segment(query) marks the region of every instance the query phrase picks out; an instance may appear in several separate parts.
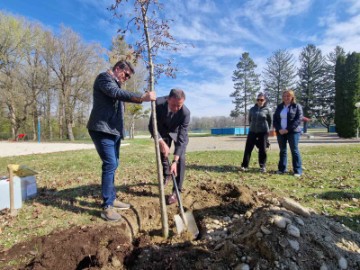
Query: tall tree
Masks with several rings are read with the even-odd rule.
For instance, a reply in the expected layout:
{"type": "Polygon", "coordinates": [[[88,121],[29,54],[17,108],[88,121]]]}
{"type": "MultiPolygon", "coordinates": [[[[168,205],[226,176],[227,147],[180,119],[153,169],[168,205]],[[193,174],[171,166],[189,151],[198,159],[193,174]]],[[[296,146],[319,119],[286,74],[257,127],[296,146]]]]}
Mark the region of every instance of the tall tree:
{"type": "Polygon", "coordinates": [[[277,104],[281,103],[282,99],[282,92],[286,89],[291,88],[295,85],[296,81],[295,81],[297,74],[296,69],[294,63],[294,58],[291,53],[284,49],[280,49],[276,51],[271,57],[267,59],[267,65],[263,74],[263,84],[268,97],[269,102],[269,106],[273,107],[275,108],[277,104]]]}
{"type": "MultiPolygon", "coordinates": [[[[163,7],[158,0],[137,0],[131,1],[115,0],[115,4],[110,8],[120,17],[125,14],[125,7],[121,5],[130,2],[134,5],[133,14],[126,27],[120,31],[124,34],[132,27],[135,32],[139,32],[141,37],[135,44],[134,52],[137,58],[140,57],[145,63],[149,71],[148,84],[149,84],[148,91],[154,91],[154,85],[157,78],[162,74],[174,77],[176,69],[172,64],[172,58],[165,59],[160,57],[159,52],[163,50],[177,50],[178,46],[170,32],[169,20],[167,20],[165,14],[161,13],[163,7]],[[120,12],[116,12],[119,8],[120,12]]],[[[163,237],[168,238],[168,220],[166,210],[162,170],[158,137],[156,115],[156,106],[154,101],[151,104],[153,131],[157,164],[157,170],[159,187],[163,232],[163,237]]]]}
{"type": "Polygon", "coordinates": [[[345,102],[347,99],[346,91],[347,93],[345,78],[346,80],[346,56],[339,56],[337,59],[335,69],[335,120],[336,130],[340,136],[341,132],[345,127],[346,130],[346,122],[343,120],[346,119],[347,102],[345,102]]]}
{"type": "Polygon", "coordinates": [[[355,136],[359,121],[358,111],[354,104],[360,101],[360,53],[353,52],[347,56],[345,62],[343,57],[341,55],[338,59],[336,67],[336,115],[335,120],[337,133],[340,137],[349,138],[355,136]]]}
{"type": "Polygon", "coordinates": [[[64,132],[67,139],[74,141],[73,131],[75,106],[78,102],[84,101],[84,95],[88,95],[88,91],[92,86],[92,82],[91,78],[95,78],[96,74],[98,73],[99,63],[101,63],[99,47],[95,44],[86,45],[77,34],[68,28],[62,27],[59,37],[50,37],[47,41],[49,45],[46,60],[57,81],[56,87],[59,91],[59,106],[58,110],[60,130],[60,138],[62,138],[64,132]]]}
{"type": "Polygon", "coordinates": [[[25,123],[27,119],[29,109],[32,101],[27,96],[20,84],[19,70],[23,67],[23,63],[26,53],[26,48],[30,46],[31,34],[29,24],[25,22],[25,20],[0,13],[0,101],[6,108],[8,112],[8,116],[11,126],[12,137],[15,139],[18,134],[19,130],[25,123]]]}
{"type": "Polygon", "coordinates": [[[345,56],[344,50],[339,45],[335,49],[326,56],[326,61],[324,64],[324,72],[322,86],[316,94],[316,102],[314,110],[314,115],[319,122],[325,127],[329,130],[330,125],[334,123],[335,111],[335,68],[338,57],[345,56]]]}
{"type": "Polygon", "coordinates": [[[242,114],[244,114],[244,133],[246,129],[247,112],[250,106],[253,102],[255,97],[256,92],[260,91],[260,81],[259,79],[260,75],[255,73],[255,70],[257,66],[251,58],[248,52],[244,52],[241,57],[237,65],[237,69],[233,73],[232,79],[234,82],[234,87],[235,91],[229,95],[235,99],[232,101],[235,105],[235,109],[231,111],[230,117],[238,117],[242,114]]]}
{"type": "MultiPolygon", "coordinates": [[[[325,60],[320,49],[316,48],[316,46],[312,44],[308,44],[302,51],[299,58],[300,62],[299,75],[299,85],[298,87],[299,91],[297,94],[300,103],[303,107],[304,117],[312,117],[317,105],[320,101],[322,99],[321,94],[322,90],[325,86],[324,85],[325,60]]],[[[304,133],[308,132],[307,131],[307,122],[304,123],[304,133]]]]}

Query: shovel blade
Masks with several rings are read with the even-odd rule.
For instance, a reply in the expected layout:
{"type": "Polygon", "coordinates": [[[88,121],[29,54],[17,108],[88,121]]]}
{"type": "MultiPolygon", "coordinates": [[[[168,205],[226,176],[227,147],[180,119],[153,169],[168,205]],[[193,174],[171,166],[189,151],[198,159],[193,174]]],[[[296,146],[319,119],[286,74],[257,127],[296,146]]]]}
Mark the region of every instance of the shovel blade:
{"type": "Polygon", "coordinates": [[[181,215],[175,215],[174,218],[176,226],[177,232],[178,236],[179,235],[186,230],[186,227],[181,217],[179,216],[181,215]]]}
{"type": "Polygon", "coordinates": [[[175,215],[174,218],[177,230],[177,233],[180,234],[184,231],[186,230],[192,235],[195,240],[199,234],[199,230],[196,223],[193,213],[190,211],[188,211],[184,213],[184,218],[186,219],[187,225],[185,224],[183,219],[179,216],[181,215],[175,215]]]}

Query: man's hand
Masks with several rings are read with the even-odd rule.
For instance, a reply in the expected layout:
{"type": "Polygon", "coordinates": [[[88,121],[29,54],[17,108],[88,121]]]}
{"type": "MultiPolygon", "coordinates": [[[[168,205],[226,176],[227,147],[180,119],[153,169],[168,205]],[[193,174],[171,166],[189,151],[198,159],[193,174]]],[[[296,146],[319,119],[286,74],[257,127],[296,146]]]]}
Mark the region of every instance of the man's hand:
{"type": "Polygon", "coordinates": [[[281,135],[287,134],[288,132],[288,130],[286,129],[280,129],[279,132],[281,135]]]}
{"type": "Polygon", "coordinates": [[[170,169],[170,173],[173,174],[175,175],[173,176],[177,176],[177,163],[173,162],[171,165],[170,169]]]}
{"type": "Polygon", "coordinates": [[[170,149],[167,144],[166,144],[164,140],[160,140],[159,142],[160,152],[164,154],[165,157],[168,157],[170,153],[170,149]]]}
{"type": "Polygon", "coordinates": [[[155,101],[156,99],[156,93],[153,91],[149,91],[151,92],[146,92],[142,95],[141,100],[144,101],[148,102],[151,101],[155,101]]]}

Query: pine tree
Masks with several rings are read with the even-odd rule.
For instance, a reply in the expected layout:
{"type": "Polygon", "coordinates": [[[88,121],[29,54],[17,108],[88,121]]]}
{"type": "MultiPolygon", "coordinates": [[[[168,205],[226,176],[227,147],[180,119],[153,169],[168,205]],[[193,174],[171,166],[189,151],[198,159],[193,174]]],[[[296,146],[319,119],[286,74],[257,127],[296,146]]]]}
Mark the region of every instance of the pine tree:
{"type": "Polygon", "coordinates": [[[289,88],[293,87],[295,85],[296,71],[293,55],[286,50],[277,50],[271,57],[267,59],[267,66],[263,74],[264,78],[263,83],[267,93],[269,101],[268,105],[275,108],[277,104],[281,103],[282,99],[282,91],[289,88]]]}
{"type": "Polygon", "coordinates": [[[259,79],[260,75],[255,73],[255,69],[257,66],[254,62],[250,57],[248,52],[244,52],[240,58],[240,60],[237,65],[237,69],[233,73],[232,79],[234,82],[234,87],[235,91],[229,96],[234,98],[233,102],[235,105],[235,109],[231,111],[230,117],[239,117],[243,113],[245,117],[244,120],[244,132],[246,132],[246,127],[247,111],[249,107],[252,103],[256,92],[260,90],[260,81],[259,79]]]}
{"type": "MultiPolygon", "coordinates": [[[[321,93],[324,86],[324,57],[323,57],[320,49],[317,49],[315,45],[310,44],[303,49],[299,57],[301,65],[299,69],[299,79],[300,79],[298,88],[299,92],[297,94],[300,103],[303,107],[304,117],[312,117],[314,114],[314,110],[316,110],[317,103],[319,103],[321,98],[321,93]]],[[[304,134],[307,130],[307,126],[305,121],[304,126],[304,134]]]]}

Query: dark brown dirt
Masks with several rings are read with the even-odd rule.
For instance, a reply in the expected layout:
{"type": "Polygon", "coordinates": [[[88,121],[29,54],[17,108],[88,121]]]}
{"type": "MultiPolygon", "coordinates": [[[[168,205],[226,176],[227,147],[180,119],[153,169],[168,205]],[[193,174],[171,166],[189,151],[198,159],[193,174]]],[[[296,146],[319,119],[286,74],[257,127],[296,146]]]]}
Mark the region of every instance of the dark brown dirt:
{"type": "Polygon", "coordinates": [[[177,235],[173,217],[178,212],[177,205],[167,206],[169,219],[170,235],[165,241],[162,237],[157,186],[148,184],[127,187],[125,200],[130,201],[133,206],[131,210],[122,212],[124,218],[122,222],[103,225],[94,224],[81,227],[75,226],[63,231],[54,231],[49,235],[32,239],[27,242],[17,244],[10,249],[0,253],[0,262],[17,261],[18,267],[7,266],[2,269],[62,269],[234,269],[360,269],[360,235],[329,218],[313,213],[308,217],[300,216],[282,207],[275,195],[268,192],[255,193],[245,186],[207,182],[183,192],[183,203],[186,208],[192,210],[200,230],[200,235],[194,240],[189,234],[177,235]],[[283,228],[276,225],[275,217],[282,217],[299,229],[300,236],[291,235],[283,228]]]}

